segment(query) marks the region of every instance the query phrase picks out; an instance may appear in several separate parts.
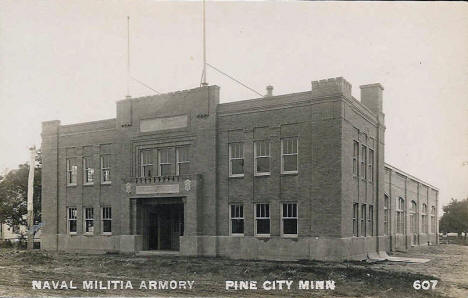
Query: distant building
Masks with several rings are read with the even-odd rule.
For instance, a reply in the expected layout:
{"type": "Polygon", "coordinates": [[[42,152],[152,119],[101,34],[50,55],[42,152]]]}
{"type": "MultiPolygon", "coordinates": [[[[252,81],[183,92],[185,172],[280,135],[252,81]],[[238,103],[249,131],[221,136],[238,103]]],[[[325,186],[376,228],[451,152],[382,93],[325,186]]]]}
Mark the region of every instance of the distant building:
{"type": "Polygon", "coordinates": [[[384,163],[385,129],[382,107],[382,85],[374,84],[361,86],[361,101],[352,97],[350,84],[342,77],[312,82],[312,91],[273,96],[271,87],[263,98],[219,104],[219,86],[207,86],[168,94],[117,101],[117,118],[62,126],[59,121],[44,122],[42,133],[42,216],[44,223],[41,239],[42,248],[52,250],[134,252],[144,250],[176,250],[182,255],[213,256],[253,259],[313,259],[328,260],[361,259],[379,251],[404,250],[413,245],[437,244],[438,189],[418,179],[384,163]]]}

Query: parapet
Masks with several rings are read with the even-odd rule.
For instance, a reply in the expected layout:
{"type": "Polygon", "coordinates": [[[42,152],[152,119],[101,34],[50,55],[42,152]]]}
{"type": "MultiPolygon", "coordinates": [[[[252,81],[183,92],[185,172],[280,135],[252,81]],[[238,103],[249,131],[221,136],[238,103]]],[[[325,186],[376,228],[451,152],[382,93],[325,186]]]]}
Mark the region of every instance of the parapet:
{"type": "Polygon", "coordinates": [[[346,97],[351,98],[352,85],[342,77],[338,77],[336,78],[332,78],[315,81],[312,81],[312,92],[313,96],[321,96],[341,94],[346,97]]]}

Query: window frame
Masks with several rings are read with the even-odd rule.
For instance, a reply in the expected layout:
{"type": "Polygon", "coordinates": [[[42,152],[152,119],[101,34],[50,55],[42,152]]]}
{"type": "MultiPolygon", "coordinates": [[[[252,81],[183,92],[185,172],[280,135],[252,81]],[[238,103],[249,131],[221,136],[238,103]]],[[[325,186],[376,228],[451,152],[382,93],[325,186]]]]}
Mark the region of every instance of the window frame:
{"type": "Polygon", "coordinates": [[[102,207],[101,208],[101,234],[104,235],[112,235],[112,207],[108,206],[104,206],[102,207]],[[110,232],[105,232],[104,229],[104,222],[106,221],[110,221],[110,232]],[[110,218],[108,217],[104,217],[105,213],[104,212],[105,209],[108,209],[110,212],[110,218]]]}
{"type": "Polygon", "coordinates": [[[258,141],[254,141],[254,175],[257,176],[267,176],[271,175],[271,142],[268,140],[256,140],[258,141]],[[258,172],[257,169],[257,160],[260,158],[268,158],[268,172],[258,172]],[[260,143],[265,143],[268,151],[268,155],[258,155],[258,150],[257,145],[262,144],[260,143]]]}
{"type": "Polygon", "coordinates": [[[368,209],[368,232],[369,230],[368,236],[374,236],[374,212],[373,205],[369,204],[368,209]]]}
{"type": "Polygon", "coordinates": [[[431,234],[436,234],[437,225],[436,212],[436,208],[435,206],[431,206],[431,234]]]}
{"type": "Polygon", "coordinates": [[[299,166],[299,154],[298,150],[299,146],[299,137],[295,136],[291,137],[287,137],[281,138],[281,174],[285,175],[292,174],[298,174],[299,166]],[[296,156],[296,170],[290,171],[285,171],[284,168],[285,163],[284,161],[284,157],[287,156],[296,156]],[[296,140],[296,152],[290,153],[284,153],[284,142],[288,140],[296,140]]]}
{"type": "Polygon", "coordinates": [[[245,206],[241,203],[233,203],[229,204],[229,235],[232,236],[239,237],[243,237],[245,233],[245,220],[244,212],[243,208],[245,206]],[[232,230],[232,221],[234,220],[242,220],[243,230],[244,232],[242,233],[233,233],[232,230]],[[242,215],[241,217],[233,217],[232,214],[232,207],[237,208],[235,207],[239,207],[241,211],[239,213],[243,214],[242,215]]]}
{"type": "Polygon", "coordinates": [[[175,150],[176,152],[176,176],[180,176],[180,164],[190,164],[190,157],[189,159],[190,153],[190,146],[186,145],[188,146],[177,146],[175,150]],[[180,158],[179,151],[181,149],[186,149],[187,151],[187,160],[181,161],[180,158]]]}
{"type": "Polygon", "coordinates": [[[101,169],[100,173],[101,179],[101,184],[110,184],[112,183],[111,168],[111,154],[101,154],[100,157],[100,161],[101,169]],[[109,158],[107,167],[104,167],[104,160],[105,158],[109,158]],[[107,175],[103,174],[107,171],[108,171],[109,180],[105,180],[105,176],[107,175]]]}
{"type": "Polygon", "coordinates": [[[67,233],[71,235],[76,235],[78,231],[78,214],[77,210],[79,210],[75,207],[67,207],[67,233]],[[74,221],[75,223],[75,231],[71,231],[71,222],[74,221]],[[75,213],[74,218],[71,218],[71,213],[74,209],[75,213]]]}
{"type": "Polygon", "coordinates": [[[359,146],[359,142],[355,140],[353,140],[353,177],[359,177],[359,165],[360,167],[359,158],[359,151],[360,153],[359,146]]]}
{"type": "Polygon", "coordinates": [[[353,237],[359,237],[359,203],[355,202],[353,202],[352,216],[353,224],[353,237]]]}
{"type": "Polygon", "coordinates": [[[389,206],[390,198],[385,192],[384,197],[384,235],[388,235],[390,234],[389,227],[390,227],[389,222],[390,209],[389,206]]]}
{"type": "Polygon", "coordinates": [[[421,213],[422,229],[422,233],[427,234],[428,234],[428,226],[427,205],[428,204],[424,203],[422,205],[421,213]]]}
{"type": "Polygon", "coordinates": [[[361,204],[360,212],[361,218],[360,216],[361,222],[360,220],[361,230],[361,237],[367,237],[367,205],[365,204],[361,204]]]}
{"type": "Polygon", "coordinates": [[[151,148],[146,148],[148,149],[141,149],[139,150],[139,154],[140,170],[139,170],[141,179],[142,178],[153,177],[153,175],[146,176],[146,170],[145,172],[146,167],[151,167],[151,174],[154,174],[153,155],[153,151],[155,151],[151,148]],[[150,159],[149,163],[144,161],[145,160],[144,155],[145,153],[149,153],[150,156],[149,161],[150,159]]]}
{"type": "Polygon", "coordinates": [[[363,144],[361,144],[361,152],[360,169],[361,179],[366,180],[367,178],[367,146],[363,144]]]}
{"type": "Polygon", "coordinates": [[[235,177],[233,178],[240,177],[244,177],[245,173],[245,169],[244,148],[244,143],[242,142],[233,142],[228,144],[229,158],[229,177],[235,177]],[[234,160],[242,160],[242,173],[234,174],[232,172],[232,161],[234,160]],[[240,147],[238,148],[242,148],[242,152],[241,157],[233,157],[233,146],[235,145],[239,145],[240,147]]]}
{"type": "Polygon", "coordinates": [[[94,208],[92,207],[84,207],[83,210],[83,233],[86,235],[93,235],[95,230],[95,223],[94,212],[94,208]],[[93,231],[91,232],[87,231],[87,222],[90,221],[92,222],[93,231]],[[91,210],[92,216],[91,218],[88,218],[88,210],[91,210]]]}
{"type": "Polygon", "coordinates": [[[91,163],[91,157],[89,156],[83,156],[83,185],[93,185],[95,181],[95,171],[94,167],[90,167],[89,163],[91,163]],[[92,177],[91,181],[88,181],[89,176],[89,172],[91,172],[91,177],[92,177]]]}
{"type": "Polygon", "coordinates": [[[296,202],[282,202],[281,205],[281,228],[280,226],[281,237],[290,238],[297,238],[299,233],[299,229],[298,212],[298,203],[296,202]],[[286,219],[295,219],[296,221],[296,233],[294,234],[285,234],[284,231],[284,220],[286,219]],[[295,205],[296,216],[288,217],[290,216],[284,216],[284,205],[295,205]]]}
{"type": "Polygon", "coordinates": [[[367,149],[368,153],[367,166],[368,170],[367,177],[368,182],[371,182],[371,184],[374,180],[374,159],[375,157],[374,150],[370,148],[367,149]]]}
{"type": "Polygon", "coordinates": [[[173,174],[173,172],[174,168],[170,167],[172,166],[172,164],[170,156],[170,150],[174,149],[172,148],[174,147],[160,147],[162,148],[158,148],[157,153],[158,151],[158,175],[159,177],[163,177],[162,172],[162,166],[169,166],[171,170],[171,174],[169,175],[165,175],[165,177],[174,175],[173,174]],[[167,162],[162,162],[162,152],[165,151],[167,152],[167,162]]]}
{"type": "Polygon", "coordinates": [[[77,186],[78,168],[77,164],[76,163],[76,158],[67,158],[66,161],[66,182],[67,186],[77,186]],[[73,176],[74,178],[74,183],[73,180],[73,176]],[[72,163],[73,160],[73,165],[72,163]]]}
{"type": "Polygon", "coordinates": [[[398,199],[396,209],[396,226],[397,224],[396,234],[406,235],[405,214],[405,201],[402,197],[398,197],[398,199]]]}
{"type": "MultiPolygon", "coordinates": [[[[254,206],[255,207],[254,212],[254,233],[255,237],[270,237],[271,235],[271,220],[270,203],[255,203],[254,206]],[[267,234],[263,234],[257,233],[257,226],[258,228],[257,220],[266,220],[264,219],[268,219],[269,225],[269,233],[267,234]],[[259,205],[263,205],[268,206],[268,217],[258,217],[257,214],[257,206],[259,205]]],[[[265,212],[266,214],[266,210],[265,208],[265,212]]]]}

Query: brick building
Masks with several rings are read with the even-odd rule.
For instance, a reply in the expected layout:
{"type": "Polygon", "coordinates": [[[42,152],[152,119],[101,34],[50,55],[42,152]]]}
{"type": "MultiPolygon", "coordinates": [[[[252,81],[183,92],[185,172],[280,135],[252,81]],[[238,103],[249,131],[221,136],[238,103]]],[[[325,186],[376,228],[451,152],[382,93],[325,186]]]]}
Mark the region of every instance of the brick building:
{"type": "Polygon", "coordinates": [[[361,101],[351,97],[351,86],[343,77],[312,82],[312,91],[275,96],[271,95],[272,87],[264,98],[219,104],[219,86],[208,86],[155,96],[125,99],[117,102],[115,119],[61,126],[59,121],[44,122],[42,132],[43,175],[42,198],[43,221],[42,248],[50,250],[73,250],[131,252],[146,250],[173,250],[185,255],[222,256],[257,259],[362,259],[375,252],[407,249],[412,245],[437,244],[438,189],[383,162],[385,129],[382,107],[382,85],[374,84],[361,86],[361,101]]]}

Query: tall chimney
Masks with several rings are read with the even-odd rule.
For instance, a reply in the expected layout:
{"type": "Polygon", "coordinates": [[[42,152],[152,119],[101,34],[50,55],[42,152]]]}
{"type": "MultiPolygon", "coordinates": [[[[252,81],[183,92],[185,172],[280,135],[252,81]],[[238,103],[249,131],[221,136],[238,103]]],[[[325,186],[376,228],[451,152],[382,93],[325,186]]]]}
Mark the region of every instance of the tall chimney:
{"type": "Polygon", "coordinates": [[[267,92],[265,96],[265,97],[269,97],[273,96],[273,86],[269,85],[266,87],[267,92]]]}
{"type": "Polygon", "coordinates": [[[361,103],[364,105],[377,115],[383,112],[383,93],[384,87],[379,83],[374,83],[376,84],[360,85],[361,93],[361,103]]]}

